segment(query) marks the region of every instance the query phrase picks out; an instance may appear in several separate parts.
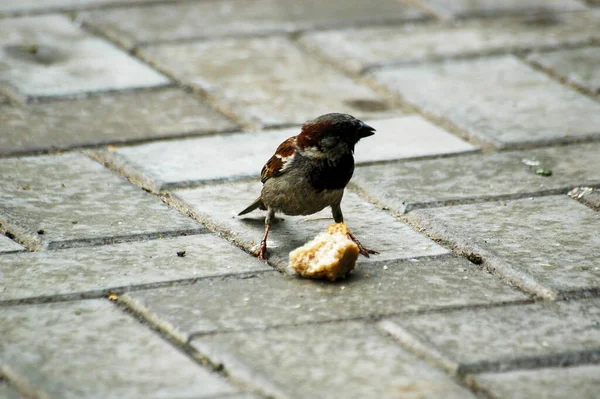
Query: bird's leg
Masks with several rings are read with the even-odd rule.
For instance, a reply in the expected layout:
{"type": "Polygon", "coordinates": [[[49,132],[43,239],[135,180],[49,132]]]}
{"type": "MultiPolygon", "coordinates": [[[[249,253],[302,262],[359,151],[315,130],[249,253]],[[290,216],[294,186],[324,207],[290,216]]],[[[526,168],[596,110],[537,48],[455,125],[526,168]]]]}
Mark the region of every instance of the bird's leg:
{"type": "Polygon", "coordinates": [[[274,217],[275,210],[269,209],[267,215],[265,219],[265,233],[263,238],[258,249],[254,254],[256,256],[261,260],[266,260],[267,250],[267,240],[271,224],[271,222],[274,217]]]}
{"type": "MultiPolygon", "coordinates": [[[[378,254],[379,252],[367,248],[363,246],[357,238],[348,230],[348,237],[358,246],[360,254],[368,258],[370,254],[378,254]]],[[[332,214],[335,222],[338,223],[343,223],[343,215],[341,209],[341,205],[342,204],[338,203],[331,206],[332,210],[332,214]]]]}

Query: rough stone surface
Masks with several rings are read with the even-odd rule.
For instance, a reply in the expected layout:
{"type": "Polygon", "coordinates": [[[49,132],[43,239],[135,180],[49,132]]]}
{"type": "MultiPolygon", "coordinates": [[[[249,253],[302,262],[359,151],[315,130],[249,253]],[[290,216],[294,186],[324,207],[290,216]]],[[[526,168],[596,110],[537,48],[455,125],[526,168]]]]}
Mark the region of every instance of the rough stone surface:
{"type": "Polygon", "coordinates": [[[456,384],[445,374],[405,351],[390,338],[377,331],[374,326],[358,322],[344,322],[290,327],[274,329],[263,332],[246,332],[208,336],[193,340],[192,344],[224,364],[231,374],[242,379],[260,383],[263,389],[271,393],[291,398],[324,398],[341,397],[350,399],[359,398],[396,398],[403,396],[437,398],[465,398],[472,397],[468,391],[456,384]]]}
{"type": "Polygon", "coordinates": [[[463,252],[479,254],[498,273],[516,282],[532,292],[545,296],[575,290],[600,289],[600,214],[564,195],[449,207],[415,211],[409,215],[432,235],[446,240],[463,252]]]}
{"type": "Polygon", "coordinates": [[[161,86],[170,83],[167,78],[105,41],[90,35],[81,30],[64,15],[48,15],[44,16],[3,19],[0,28],[0,83],[7,84],[21,94],[28,97],[49,96],[61,96],[100,91],[161,86]]]}
{"type": "MultiPolygon", "coordinates": [[[[471,20],[455,24],[415,24],[391,27],[374,27],[311,32],[303,36],[300,41],[311,49],[332,60],[339,66],[352,72],[359,72],[371,67],[439,60],[455,57],[497,53],[502,52],[521,51],[532,48],[541,48],[576,43],[581,43],[600,38],[600,14],[584,14],[576,13],[551,16],[508,18],[494,20],[471,20]]],[[[592,68],[592,63],[587,68],[592,68]]]]}
{"type": "Polygon", "coordinates": [[[20,394],[5,383],[1,382],[0,383],[0,397],[4,399],[21,399],[23,398],[20,394]]]}
{"type": "Polygon", "coordinates": [[[105,300],[86,301],[0,308],[0,328],[3,344],[0,348],[0,356],[4,364],[34,387],[50,396],[68,399],[101,397],[108,398],[140,397],[149,398],[182,397],[209,398],[223,393],[236,392],[222,377],[207,371],[162,339],[149,329],[105,300]]]}
{"type": "Polygon", "coordinates": [[[194,97],[178,89],[144,90],[82,98],[76,100],[33,103],[24,108],[18,107],[0,106],[0,154],[39,151],[54,149],[65,149],[74,147],[181,136],[193,134],[209,133],[235,129],[236,125],[194,97]]]}
{"type": "Polygon", "coordinates": [[[395,22],[425,18],[424,13],[393,0],[385,0],[368,4],[360,1],[332,0],[325,2],[317,0],[258,0],[254,1],[234,0],[215,1],[174,4],[167,4],[138,8],[124,8],[100,11],[83,14],[84,20],[127,47],[150,42],[237,35],[243,36],[281,32],[294,32],[311,28],[360,24],[378,22],[395,22]]]}
{"type": "Polygon", "coordinates": [[[560,368],[549,368],[537,370],[522,370],[503,373],[494,373],[478,375],[476,378],[478,385],[497,396],[518,399],[526,399],[538,396],[543,392],[544,398],[550,399],[577,398],[587,398],[592,399],[596,397],[600,388],[600,366],[596,365],[560,368]]]}
{"type": "Polygon", "coordinates": [[[23,247],[17,243],[6,236],[1,234],[0,235],[0,253],[11,252],[21,251],[25,249],[23,247]]]}
{"type": "Polygon", "coordinates": [[[500,371],[529,366],[555,366],[567,361],[575,362],[593,357],[600,348],[600,300],[588,300],[506,306],[502,307],[476,310],[463,310],[393,319],[396,324],[432,349],[441,352],[465,372],[500,371]]]}
{"type": "Polygon", "coordinates": [[[0,262],[0,301],[66,295],[76,296],[85,295],[100,295],[104,293],[131,289],[132,286],[145,286],[173,281],[268,270],[272,268],[231,245],[224,240],[209,234],[94,247],[3,255],[0,262]]]}
{"type": "Polygon", "coordinates": [[[394,116],[398,114],[386,101],[367,86],[359,85],[330,66],[303,52],[286,37],[277,37],[245,39],[230,39],[150,47],[141,51],[142,56],[187,84],[191,84],[209,93],[222,107],[227,108],[249,122],[267,125],[288,124],[301,124],[329,111],[344,112],[368,119],[394,116]]]}
{"type": "Polygon", "coordinates": [[[18,240],[26,242],[34,248],[38,246],[53,248],[72,245],[76,242],[92,244],[113,242],[128,236],[143,235],[181,234],[203,230],[201,226],[163,203],[149,194],[142,191],[88,158],[78,153],[70,153],[62,155],[0,159],[0,209],[0,221],[5,229],[16,235],[18,240]]]}
{"type": "MultiPolygon", "coordinates": [[[[361,256],[359,263],[445,254],[449,251],[415,231],[386,212],[366,202],[353,193],[346,191],[342,205],[345,221],[355,236],[366,246],[381,253],[368,259],[361,256]]],[[[234,217],[260,195],[261,183],[236,183],[185,190],[175,191],[175,195],[180,198],[198,214],[223,229],[232,231],[235,239],[248,249],[252,248],[263,238],[265,212],[259,211],[240,217],[234,217]]],[[[330,208],[327,208],[320,212],[306,217],[288,217],[273,224],[268,242],[270,256],[269,260],[279,267],[288,266],[288,252],[306,243],[333,221],[330,208]]],[[[281,219],[281,214],[276,219],[281,219]]]]}
{"type": "MultiPolygon", "coordinates": [[[[204,138],[160,142],[121,148],[114,152],[106,152],[99,156],[125,170],[140,171],[143,185],[155,191],[172,187],[181,187],[192,184],[197,184],[205,180],[230,179],[253,176],[259,176],[262,166],[273,154],[279,144],[288,138],[299,133],[300,127],[287,129],[250,133],[202,137],[204,138]],[[223,158],[235,159],[235,162],[227,163],[220,162],[223,158]]],[[[363,140],[356,146],[355,159],[357,163],[389,160],[443,154],[474,150],[473,146],[439,128],[420,117],[413,115],[395,119],[366,121],[371,126],[377,129],[375,136],[363,140]]]]}
{"type": "Polygon", "coordinates": [[[528,298],[462,258],[442,257],[438,258],[422,258],[411,261],[394,261],[368,265],[358,268],[347,280],[336,283],[309,280],[272,273],[264,274],[252,279],[229,278],[222,280],[205,280],[193,285],[140,291],[128,294],[138,305],[160,318],[167,321],[187,337],[193,334],[260,328],[347,319],[360,317],[365,318],[404,312],[419,311],[466,305],[476,305],[523,300],[528,298]]]}
{"type": "Polygon", "coordinates": [[[451,17],[458,18],[482,16],[496,16],[506,14],[512,14],[519,15],[524,14],[557,13],[586,10],[586,8],[580,1],[574,0],[530,0],[524,2],[520,0],[510,0],[501,2],[492,0],[419,0],[424,5],[439,15],[449,18],[451,17]]]}
{"type": "MultiPolygon", "coordinates": [[[[23,12],[42,10],[44,11],[51,10],[68,10],[109,5],[123,3],[123,0],[46,0],[42,1],[38,0],[3,0],[0,6],[0,13],[23,12]]],[[[126,0],[130,3],[136,2],[137,3],[151,2],[160,1],[158,0],[126,0]]]]}
{"type": "Polygon", "coordinates": [[[596,210],[600,210],[600,191],[598,190],[594,190],[594,191],[582,197],[582,202],[588,205],[596,210]]]}
{"type": "Polygon", "coordinates": [[[398,93],[408,101],[424,111],[451,122],[470,136],[497,146],[520,145],[534,142],[567,141],[574,138],[600,134],[600,104],[573,89],[562,85],[543,73],[524,64],[512,55],[473,60],[463,60],[436,64],[401,67],[378,71],[373,75],[379,83],[398,93]]]}
{"type": "Polygon", "coordinates": [[[480,200],[506,196],[525,196],[537,193],[564,192],[577,185],[600,185],[600,142],[562,147],[554,147],[531,150],[503,152],[491,154],[469,154],[458,157],[404,162],[392,164],[359,167],[355,171],[353,182],[383,204],[396,212],[402,213],[418,208],[475,200],[480,200]],[[539,175],[534,172],[539,168],[552,171],[552,176],[539,175]]]}
{"type": "Polygon", "coordinates": [[[600,94],[600,70],[597,65],[600,65],[600,47],[586,47],[582,48],[558,50],[553,52],[530,54],[528,60],[550,70],[565,79],[596,94],[600,94]]]}

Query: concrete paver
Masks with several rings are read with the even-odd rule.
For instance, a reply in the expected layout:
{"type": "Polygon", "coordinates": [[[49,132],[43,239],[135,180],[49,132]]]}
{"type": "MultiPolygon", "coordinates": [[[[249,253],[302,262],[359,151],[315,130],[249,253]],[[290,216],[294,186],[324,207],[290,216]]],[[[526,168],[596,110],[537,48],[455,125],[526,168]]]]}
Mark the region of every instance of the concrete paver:
{"type": "Polygon", "coordinates": [[[5,228],[16,236],[19,242],[24,242],[33,248],[43,247],[56,248],[81,244],[92,244],[117,242],[128,236],[144,236],[193,233],[203,230],[202,226],[172,209],[151,195],[142,191],[88,158],[78,153],[70,153],[61,155],[0,159],[0,173],[3,177],[0,181],[0,220],[5,228]]]}
{"type": "Polygon", "coordinates": [[[427,346],[425,356],[430,356],[435,352],[439,353],[460,372],[504,371],[522,367],[550,367],[560,365],[566,362],[579,362],[594,358],[597,354],[600,347],[600,333],[597,326],[600,321],[600,308],[598,299],[512,306],[475,310],[471,309],[391,319],[382,323],[383,327],[402,341],[406,333],[427,346]],[[398,325],[402,334],[395,332],[398,325]]]}
{"type": "Polygon", "coordinates": [[[300,41],[310,49],[335,62],[337,66],[352,72],[359,72],[369,68],[375,67],[441,60],[449,58],[517,51],[586,42],[600,38],[600,14],[564,13],[548,19],[544,17],[535,18],[531,17],[507,18],[488,20],[469,20],[454,24],[412,24],[400,26],[383,26],[311,32],[302,36],[300,41]]]}
{"type": "MultiPolygon", "coordinates": [[[[57,10],[70,10],[82,8],[104,6],[109,5],[123,3],[123,0],[45,0],[41,2],[38,0],[3,0],[2,4],[0,4],[0,13],[23,12],[57,10]]],[[[128,0],[129,3],[135,3],[154,2],[157,0],[128,0]]]]}
{"type": "Polygon", "coordinates": [[[195,134],[212,133],[236,129],[236,125],[210,108],[195,97],[179,89],[165,88],[166,89],[143,90],[89,97],[65,101],[55,101],[31,104],[26,107],[0,106],[0,118],[3,122],[0,126],[0,154],[4,155],[14,153],[66,149],[74,147],[173,137],[195,134]]]}
{"type": "Polygon", "coordinates": [[[556,13],[577,11],[581,11],[586,9],[585,5],[581,2],[576,0],[531,0],[524,2],[517,0],[512,0],[499,2],[491,0],[417,0],[441,16],[448,18],[458,18],[482,16],[496,16],[506,14],[514,14],[519,15],[528,13],[532,14],[549,13],[556,13]]]}
{"type": "Polygon", "coordinates": [[[549,368],[536,370],[523,370],[501,373],[480,374],[476,378],[478,385],[499,397],[508,397],[516,399],[524,399],[538,396],[542,391],[545,398],[550,399],[559,399],[568,397],[587,398],[591,399],[596,396],[600,385],[600,365],[585,365],[576,367],[549,368]]]}
{"type": "Polygon", "coordinates": [[[411,260],[383,262],[363,266],[354,271],[349,279],[336,283],[309,280],[283,276],[277,273],[261,274],[260,278],[240,279],[234,277],[226,279],[201,281],[194,285],[162,288],[128,293],[134,305],[169,323],[187,339],[194,334],[261,328],[357,318],[366,318],[405,312],[412,312],[468,305],[480,305],[525,300],[527,296],[511,288],[464,259],[451,257],[425,258],[411,260]]]}
{"type": "Polygon", "coordinates": [[[600,185],[600,159],[597,155],[600,151],[600,143],[590,143],[572,145],[565,147],[553,147],[530,150],[499,152],[491,154],[466,154],[459,157],[454,157],[402,162],[391,164],[357,167],[352,181],[382,204],[396,212],[403,213],[419,208],[506,197],[522,197],[538,193],[567,192],[573,187],[579,185],[600,185]],[[551,177],[534,173],[539,169],[552,171],[551,177]]]}
{"type": "Polygon", "coordinates": [[[585,47],[581,48],[558,50],[551,52],[530,54],[527,59],[532,62],[550,70],[563,78],[576,85],[584,88],[595,94],[600,94],[600,71],[597,66],[600,64],[600,47],[585,47]]]}
{"type": "Polygon", "coordinates": [[[21,251],[25,250],[25,248],[19,244],[2,234],[0,234],[0,253],[12,252],[21,251]]]}
{"type": "Polygon", "coordinates": [[[4,345],[0,346],[0,356],[5,367],[9,367],[14,374],[28,381],[30,385],[50,396],[68,399],[102,397],[109,398],[140,397],[149,398],[182,397],[210,398],[219,394],[236,392],[221,376],[204,369],[164,341],[153,332],[106,300],[87,301],[19,306],[0,308],[0,329],[4,345]]]}
{"type": "Polygon", "coordinates": [[[471,60],[464,60],[424,65],[400,67],[377,71],[372,75],[376,80],[425,112],[448,121],[464,131],[467,135],[499,147],[548,142],[561,142],[600,134],[600,104],[573,89],[566,87],[539,71],[533,69],[512,55],[471,60]]]}
{"type": "Polygon", "coordinates": [[[2,61],[0,71],[0,84],[7,84],[21,94],[28,97],[76,95],[89,92],[161,86],[169,84],[169,79],[107,42],[84,32],[66,17],[61,15],[41,16],[3,19],[0,29],[0,57],[2,61]]]}
{"type": "Polygon", "coordinates": [[[328,112],[345,112],[364,119],[390,117],[398,114],[393,107],[371,89],[355,82],[332,67],[303,52],[288,37],[274,36],[269,38],[228,39],[166,45],[145,48],[140,52],[143,57],[179,80],[208,92],[219,106],[228,109],[249,123],[255,123],[264,125],[299,124],[328,112]]]}
{"type": "Polygon", "coordinates": [[[377,331],[374,326],[360,322],[345,322],[287,327],[269,330],[210,335],[193,340],[191,344],[221,363],[236,377],[261,386],[263,390],[288,398],[329,398],[333,397],[356,398],[376,397],[381,398],[396,398],[400,396],[409,396],[437,398],[467,398],[472,396],[468,391],[455,383],[445,374],[405,351],[390,338],[377,331]]]}
{"type": "MultiPolygon", "coordinates": [[[[183,187],[200,183],[207,180],[225,179],[230,180],[244,177],[259,176],[262,166],[272,155],[279,144],[288,138],[299,133],[300,127],[272,130],[262,132],[212,136],[183,140],[159,142],[120,148],[112,152],[104,152],[95,156],[106,162],[114,165],[129,177],[155,192],[176,187],[183,187]],[[222,159],[232,159],[236,162],[223,163],[222,159]]],[[[416,115],[383,120],[364,121],[378,130],[376,135],[360,142],[355,151],[355,159],[357,163],[369,162],[437,155],[467,151],[473,151],[475,147],[454,136],[416,115]]]]}
{"type": "Polygon", "coordinates": [[[16,391],[6,384],[7,383],[0,382],[0,396],[4,399],[21,399],[22,397],[19,392],[16,391]]]}
{"type": "Polygon", "coordinates": [[[64,296],[74,297],[96,295],[130,289],[134,286],[144,286],[188,279],[272,270],[272,268],[231,245],[224,240],[210,234],[200,235],[91,247],[6,255],[0,258],[0,274],[2,278],[0,285],[0,301],[14,301],[41,297],[64,296]]]}
{"type": "MultiPolygon", "coordinates": [[[[360,263],[445,254],[449,251],[416,232],[381,209],[366,202],[353,193],[346,191],[342,204],[344,219],[353,233],[365,246],[376,250],[381,253],[368,259],[361,256],[360,263]]],[[[233,217],[260,195],[261,184],[243,182],[176,191],[173,193],[209,223],[217,226],[246,248],[250,249],[261,240],[264,233],[264,222],[265,212],[259,211],[240,217],[233,217]]],[[[269,260],[280,269],[288,265],[288,253],[311,239],[328,225],[332,223],[331,210],[327,208],[320,212],[306,217],[291,217],[280,215],[276,217],[282,220],[272,226],[268,242],[270,256],[269,260]]]]}
{"type": "Polygon", "coordinates": [[[98,11],[82,14],[83,20],[128,48],[138,45],[160,41],[172,41],[194,38],[204,38],[236,35],[245,36],[281,32],[294,32],[307,29],[378,22],[398,22],[425,18],[425,14],[417,9],[392,0],[383,0],[369,5],[361,1],[333,0],[325,2],[314,0],[256,0],[252,1],[236,0],[223,0],[165,4],[134,8],[122,8],[98,11]]]}
{"type": "Polygon", "coordinates": [[[566,196],[562,195],[507,201],[502,201],[415,211],[409,215],[418,224],[427,230],[429,234],[447,241],[459,252],[478,254],[497,273],[528,291],[544,297],[551,297],[570,291],[583,291],[600,288],[600,266],[598,259],[600,244],[600,214],[566,196]]]}

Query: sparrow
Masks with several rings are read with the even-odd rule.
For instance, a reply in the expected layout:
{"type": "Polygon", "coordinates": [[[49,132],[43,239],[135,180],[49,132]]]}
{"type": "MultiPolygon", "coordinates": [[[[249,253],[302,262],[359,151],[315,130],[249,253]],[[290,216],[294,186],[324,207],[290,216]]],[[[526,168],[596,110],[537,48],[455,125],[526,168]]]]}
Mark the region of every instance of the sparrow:
{"type": "MultiPolygon", "coordinates": [[[[374,134],[375,129],[350,115],[341,113],[330,113],[318,117],[305,123],[297,136],[290,137],[279,145],[275,153],[262,168],[261,175],[262,188],[260,197],[237,215],[244,215],[256,209],[266,210],[265,233],[259,247],[253,254],[263,261],[267,253],[267,239],[272,222],[277,212],[292,216],[313,214],[327,207],[331,207],[333,218],[336,223],[343,222],[341,202],[345,188],[353,175],[354,167],[354,147],[359,140],[374,134]]],[[[364,247],[350,232],[349,237],[358,245],[360,253],[367,257],[378,252],[364,247]]]]}

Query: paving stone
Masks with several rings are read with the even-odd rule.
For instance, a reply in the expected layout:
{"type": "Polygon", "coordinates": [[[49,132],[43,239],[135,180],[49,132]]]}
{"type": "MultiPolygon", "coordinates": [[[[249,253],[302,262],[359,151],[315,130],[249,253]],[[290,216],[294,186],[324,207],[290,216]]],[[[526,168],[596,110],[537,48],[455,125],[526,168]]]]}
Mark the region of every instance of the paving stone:
{"type": "Polygon", "coordinates": [[[472,397],[470,392],[456,384],[445,374],[405,351],[389,337],[381,334],[373,325],[357,322],[346,322],[276,328],[265,332],[255,331],[207,336],[194,340],[191,344],[221,363],[232,375],[258,385],[270,394],[291,398],[330,398],[334,397],[353,398],[396,398],[400,397],[461,398],[472,397]]]}
{"type": "Polygon", "coordinates": [[[385,26],[311,32],[301,37],[300,42],[321,55],[332,60],[340,67],[353,72],[359,72],[372,67],[440,60],[447,58],[520,51],[532,48],[541,48],[578,43],[585,43],[594,39],[600,39],[600,14],[565,13],[560,15],[548,16],[494,19],[490,20],[470,20],[453,24],[413,24],[390,27],[385,26]]]}
{"type": "Polygon", "coordinates": [[[600,134],[600,104],[573,89],[562,85],[545,74],[526,65],[512,55],[473,60],[465,60],[426,65],[401,67],[377,71],[373,75],[378,82],[397,92],[409,102],[426,112],[449,121],[469,135],[497,146],[519,145],[535,143],[566,141],[581,137],[600,134]]]}
{"type": "Polygon", "coordinates": [[[288,124],[301,124],[326,112],[345,112],[365,119],[390,117],[398,114],[385,100],[368,87],[356,83],[330,66],[303,52],[286,37],[277,37],[245,39],[229,39],[149,47],[141,51],[142,56],[180,80],[208,92],[221,107],[226,108],[249,122],[267,125],[288,124]]]}
{"type": "Polygon", "coordinates": [[[462,258],[442,257],[438,258],[422,258],[411,261],[393,261],[363,266],[354,272],[347,280],[337,283],[322,282],[281,275],[275,272],[248,279],[229,278],[218,280],[205,280],[193,285],[163,288],[128,293],[134,305],[173,325],[187,339],[193,334],[260,328],[387,315],[403,312],[422,311],[449,307],[478,305],[523,300],[528,298],[462,258]]]}
{"type": "Polygon", "coordinates": [[[503,371],[516,368],[549,367],[567,363],[575,363],[588,360],[598,356],[600,348],[600,300],[587,300],[507,306],[476,310],[472,309],[398,318],[391,323],[386,322],[384,326],[393,334],[395,325],[427,346],[429,352],[437,351],[454,363],[456,368],[464,372],[503,371]]]}
{"type": "Polygon", "coordinates": [[[569,81],[594,93],[600,94],[600,70],[597,68],[600,63],[600,47],[583,47],[585,48],[567,49],[550,52],[530,54],[528,60],[550,70],[569,81]]]}
{"type": "Polygon", "coordinates": [[[542,13],[556,13],[576,11],[581,11],[586,9],[585,5],[576,0],[530,0],[525,2],[518,0],[512,0],[499,2],[492,0],[419,0],[424,6],[429,8],[437,14],[447,18],[458,18],[482,16],[497,16],[507,14],[521,15],[525,13],[537,14],[542,13]]]}
{"type": "Polygon", "coordinates": [[[99,91],[161,86],[168,84],[170,80],[109,43],[82,31],[66,17],[61,15],[47,15],[43,16],[3,19],[0,30],[0,81],[27,97],[50,96],[64,96],[99,91]]]}
{"type": "Polygon", "coordinates": [[[558,399],[570,397],[577,398],[595,398],[600,388],[600,366],[596,365],[560,368],[551,368],[536,370],[522,370],[503,373],[495,373],[483,374],[476,377],[478,385],[493,393],[497,397],[508,397],[516,399],[526,399],[542,395],[548,399],[558,399]]]}
{"type": "Polygon", "coordinates": [[[392,164],[367,166],[360,167],[355,170],[353,182],[383,204],[398,213],[403,213],[419,208],[479,200],[508,197],[523,197],[540,193],[565,192],[577,185],[600,185],[600,160],[597,155],[600,151],[600,143],[590,143],[530,150],[504,152],[489,154],[468,154],[456,157],[427,160],[401,162],[392,164]],[[539,175],[534,172],[539,168],[552,171],[552,176],[539,175]]]}
{"type": "MultiPolygon", "coordinates": [[[[379,251],[379,255],[359,259],[359,263],[445,254],[447,250],[418,233],[386,212],[366,202],[353,193],[346,191],[342,205],[344,219],[353,233],[366,246],[379,251]]],[[[264,222],[265,212],[259,211],[240,217],[234,217],[260,195],[261,184],[243,182],[176,191],[174,195],[180,198],[202,218],[224,230],[226,235],[232,232],[234,240],[250,250],[261,240],[264,233],[264,222]]],[[[287,217],[272,225],[268,243],[270,260],[281,269],[288,265],[288,252],[306,243],[333,221],[330,208],[327,208],[320,212],[306,217],[287,217]]]]}
{"type": "Polygon", "coordinates": [[[218,237],[208,234],[201,235],[83,248],[4,255],[0,258],[0,274],[2,281],[0,285],[0,301],[14,301],[22,299],[57,296],[61,295],[71,297],[97,295],[129,289],[133,286],[158,286],[164,282],[269,270],[273,269],[218,237]]]}
{"type": "MultiPolygon", "coordinates": [[[[144,186],[154,191],[200,183],[205,180],[234,179],[241,177],[258,176],[261,168],[274,152],[278,144],[291,136],[298,134],[301,129],[297,128],[271,130],[262,132],[212,136],[194,139],[159,142],[120,148],[113,152],[106,152],[98,156],[107,162],[115,164],[128,175],[135,175],[136,171],[140,172],[138,178],[144,186]],[[227,158],[236,160],[227,164],[220,161],[227,158]]],[[[474,150],[473,146],[437,127],[419,116],[413,115],[394,119],[365,121],[378,130],[375,136],[361,141],[356,150],[355,155],[356,162],[371,162],[443,154],[474,150]]]]}
{"type": "Polygon", "coordinates": [[[68,399],[101,397],[106,398],[140,397],[149,398],[182,397],[209,398],[217,395],[235,391],[223,378],[204,369],[133,318],[105,300],[69,302],[0,308],[0,331],[5,345],[0,346],[0,355],[4,364],[34,387],[50,396],[68,399]]]}
{"type": "Polygon", "coordinates": [[[6,384],[1,381],[0,382],[0,397],[4,399],[22,399],[22,396],[16,391],[6,384]]]}
{"type": "Polygon", "coordinates": [[[0,154],[39,151],[51,149],[66,149],[74,147],[171,137],[216,132],[236,129],[236,125],[194,97],[178,89],[167,89],[135,91],[80,98],[75,101],[56,101],[28,104],[26,108],[6,106],[0,106],[0,136],[0,154]]]}
{"type": "Polygon", "coordinates": [[[566,196],[549,196],[517,200],[475,204],[415,211],[410,214],[414,221],[435,237],[449,242],[461,252],[478,254],[499,274],[521,286],[528,291],[544,297],[551,297],[567,292],[600,288],[600,264],[598,259],[600,244],[600,214],[566,196]]]}
{"type": "Polygon", "coordinates": [[[588,205],[597,210],[600,210],[600,191],[596,190],[594,190],[594,191],[586,195],[582,198],[583,203],[584,203],[588,205]]]}
{"type": "Polygon", "coordinates": [[[600,191],[591,187],[587,187],[576,187],[568,192],[568,196],[596,210],[600,210],[600,191]]]}
{"type": "Polygon", "coordinates": [[[11,252],[20,251],[24,250],[24,247],[7,237],[7,236],[0,234],[0,253],[11,252]]]}
{"type": "Polygon", "coordinates": [[[128,236],[150,236],[184,234],[201,231],[201,226],[125,180],[109,171],[97,163],[78,153],[59,155],[0,159],[0,175],[4,176],[0,181],[0,223],[20,241],[27,242],[32,248],[41,247],[56,248],[81,244],[95,244],[116,242],[128,236]]]}
{"type": "MultiPolygon", "coordinates": [[[[3,0],[0,6],[0,13],[23,12],[57,10],[70,10],[91,7],[96,7],[123,3],[123,0],[45,0],[41,2],[38,0],[3,0]]],[[[129,3],[148,3],[158,1],[156,0],[128,0],[129,3]]]]}
{"type": "Polygon", "coordinates": [[[224,0],[216,2],[211,1],[175,4],[167,4],[135,8],[122,8],[110,10],[103,10],[82,14],[82,19],[127,47],[159,41],[176,41],[181,39],[215,37],[236,35],[243,36],[281,32],[296,32],[302,30],[335,26],[344,26],[369,23],[398,22],[425,18],[425,14],[417,9],[392,0],[385,0],[370,4],[359,1],[331,0],[327,2],[316,0],[299,0],[295,1],[261,0],[250,1],[238,0],[224,0]]]}

